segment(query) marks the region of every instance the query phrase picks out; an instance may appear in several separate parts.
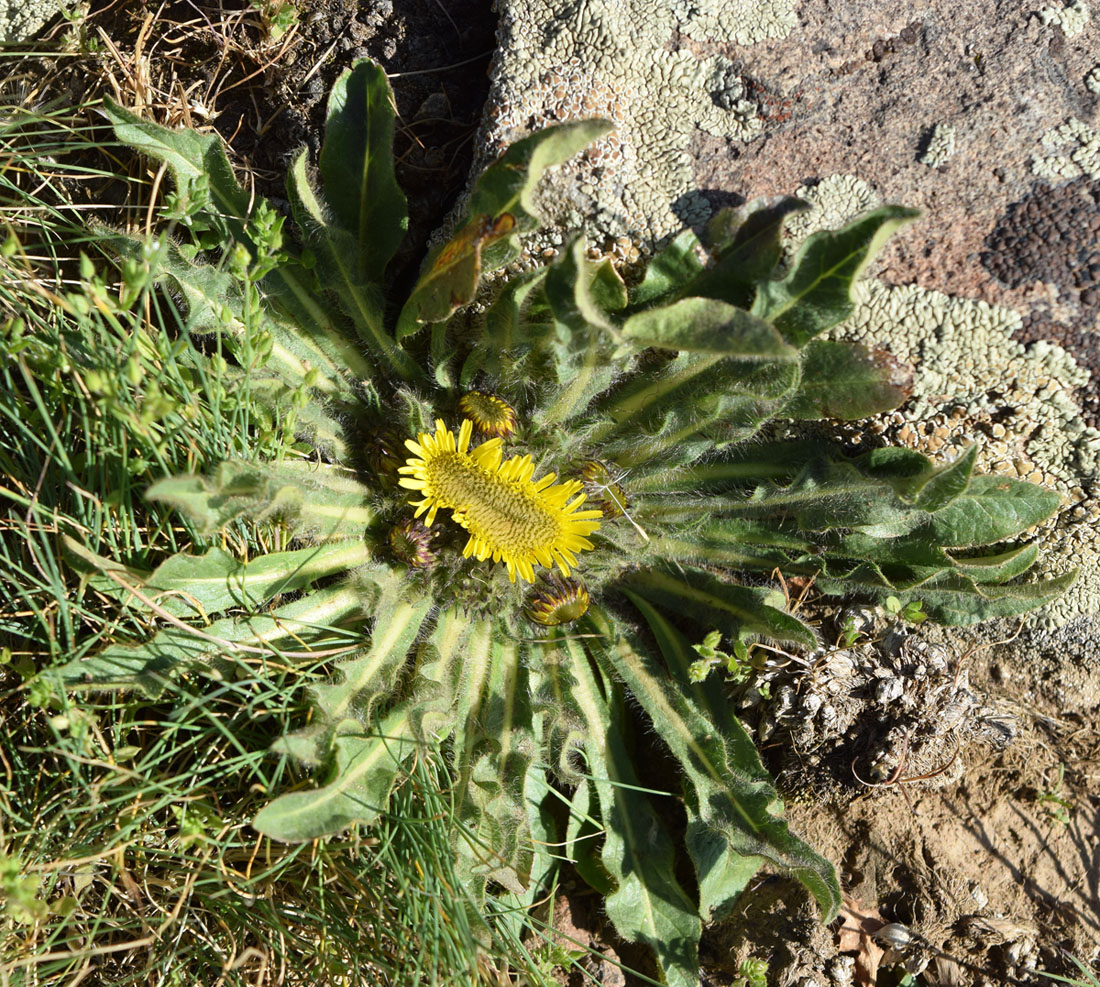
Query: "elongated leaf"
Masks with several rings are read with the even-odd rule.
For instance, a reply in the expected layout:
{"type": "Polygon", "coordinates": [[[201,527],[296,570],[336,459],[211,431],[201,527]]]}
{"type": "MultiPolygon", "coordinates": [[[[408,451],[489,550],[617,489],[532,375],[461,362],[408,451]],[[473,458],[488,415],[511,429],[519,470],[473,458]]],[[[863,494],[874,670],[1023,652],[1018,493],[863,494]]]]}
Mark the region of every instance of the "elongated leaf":
{"type": "Polygon", "coordinates": [[[786,343],[781,335],[768,323],[724,302],[703,298],[686,298],[666,306],[648,309],[629,318],[622,327],[622,337],[640,346],[654,346],[686,352],[731,356],[746,360],[792,360],[798,358],[797,350],[786,343]]]}
{"type": "Polygon", "coordinates": [[[81,563],[109,577],[97,583],[97,588],[136,609],[149,611],[148,605],[125,586],[133,587],[162,610],[178,617],[207,616],[235,607],[255,608],[278,594],[299,589],[318,579],[367,564],[371,555],[363,542],[325,544],[301,550],[263,555],[249,563],[240,562],[219,548],[211,548],[202,556],[178,554],[166,560],[152,572],[128,568],[95,555],[64,535],[67,550],[81,563]]]}
{"type": "Polygon", "coordinates": [[[319,165],[326,200],[336,224],[350,232],[356,249],[356,267],[359,277],[369,283],[380,284],[386,267],[404,237],[408,223],[405,197],[396,181],[393,160],[394,105],[392,92],[383,69],[373,62],[362,60],[338,78],[328,98],[324,140],[320,154],[319,165]]]}
{"type": "MultiPolygon", "coordinates": [[[[194,203],[206,204],[205,217],[256,256],[256,247],[247,230],[250,199],[235,178],[219,137],[184,129],[174,130],[146,121],[108,100],[103,110],[120,141],[167,165],[179,191],[194,203]]],[[[322,348],[328,358],[321,365],[339,360],[357,377],[370,379],[370,366],[341,336],[328,312],[311,296],[305,271],[294,257],[289,257],[264,278],[263,285],[269,299],[277,299],[292,316],[304,340],[322,348]]],[[[295,344],[283,332],[277,341],[294,353],[295,344]]],[[[173,274],[184,280],[184,268],[178,265],[173,274]]]]}
{"type": "Polygon", "coordinates": [[[280,518],[301,534],[327,541],[361,537],[365,526],[374,521],[374,513],[366,504],[366,490],[337,468],[307,465],[303,468],[287,463],[279,465],[230,461],[220,465],[211,477],[193,476],[172,477],[153,484],[146,493],[150,499],[169,504],[184,513],[202,534],[212,534],[236,520],[245,518],[258,521],[280,518]]]}
{"type": "Polygon", "coordinates": [[[302,151],[294,161],[288,176],[288,191],[296,219],[316,257],[317,273],[324,287],[335,295],[343,312],[351,321],[361,339],[366,343],[375,359],[400,378],[410,382],[422,379],[423,372],[407,353],[399,347],[383,320],[384,305],[380,283],[364,271],[365,266],[378,264],[378,257],[361,257],[357,230],[353,232],[331,221],[327,204],[312,186],[306,168],[306,152],[302,151]]]}
{"type": "Polygon", "coordinates": [[[202,556],[174,555],[149,575],[146,585],[154,590],[169,594],[191,612],[203,616],[238,606],[255,608],[276,595],[305,587],[318,579],[367,564],[370,560],[370,552],[362,541],[323,544],[299,550],[262,555],[247,563],[239,562],[220,549],[214,548],[202,556]]]}
{"type": "Polygon", "coordinates": [[[763,858],[797,877],[816,896],[826,922],[831,921],[841,903],[839,885],[832,865],[791,833],[780,816],[783,806],[746,732],[732,712],[697,703],[683,682],[669,682],[669,669],[682,669],[690,660],[688,643],[651,605],[631,594],[666,656],[669,668],[663,668],[640,646],[635,636],[616,630],[607,616],[593,611],[592,624],[613,641],[606,655],[686,773],[688,820],[687,845],[696,867],[700,888],[700,910],[704,919],[726,915],[763,858]]]}
{"type": "Polygon", "coordinates": [[[595,678],[587,656],[576,641],[561,642],[571,659],[572,681],[568,696],[588,729],[584,748],[590,775],[589,782],[597,793],[606,834],[600,860],[617,888],[605,900],[606,911],[619,934],[628,941],[646,943],[656,954],[663,982],[672,987],[696,987],[698,979],[698,943],[702,927],[694,906],[675,877],[674,846],[665,828],[640,786],[631,755],[624,742],[624,711],[621,691],[607,683],[611,694],[605,694],[595,678]]]}
{"type": "Polygon", "coordinates": [[[781,241],[784,221],[790,214],[810,208],[807,203],[792,197],[781,196],[755,200],[737,208],[727,208],[720,211],[709,221],[704,232],[704,243],[716,258],[715,262],[685,289],[683,293],[719,299],[742,308],[751,308],[758,284],[770,278],[782,255],[781,241]]]}
{"type": "Polygon", "coordinates": [[[850,293],[851,285],[890,236],[899,228],[919,216],[919,211],[896,206],[886,206],[868,213],[840,230],[818,232],[808,238],[794,259],[788,274],[781,280],[761,282],[752,313],[772,323],[790,344],[801,347],[821,332],[843,321],[853,309],[850,293]]]}
{"type": "Polygon", "coordinates": [[[460,308],[470,303],[475,297],[482,269],[481,254],[486,245],[509,235],[514,227],[515,220],[511,213],[503,213],[495,218],[488,214],[477,216],[466,224],[448,241],[432,251],[425,262],[424,268],[399,317],[396,336],[399,340],[416,332],[424,323],[444,321],[460,308]]]}
{"type": "Polygon", "coordinates": [[[859,344],[814,339],[803,350],[802,373],[797,390],[780,414],[793,419],[830,418],[844,420],[856,420],[894,409],[908,399],[912,390],[912,371],[893,358],[887,351],[880,349],[871,350],[859,344]]]}
{"type": "Polygon", "coordinates": [[[612,339],[617,338],[618,331],[609,314],[597,303],[592,288],[598,268],[585,258],[583,238],[578,237],[562,250],[548,270],[544,284],[545,294],[554,323],[555,336],[549,344],[550,360],[562,386],[556,399],[541,415],[545,423],[565,422],[584,410],[593,397],[609,386],[617,369],[609,358],[612,339]]]}
{"type": "Polygon", "coordinates": [[[948,548],[965,548],[987,544],[1015,537],[1054,513],[1063,500],[1057,492],[1027,482],[999,476],[976,475],[970,478],[967,490],[933,514],[928,524],[928,536],[948,548]]]}
{"type": "MultiPolygon", "coordinates": [[[[637,308],[652,304],[688,287],[704,269],[705,252],[693,231],[687,228],[681,232],[652,258],[640,283],[630,290],[630,305],[637,308]]],[[[699,295],[706,292],[692,292],[699,295]]]]}
{"type": "Polygon", "coordinates": [[[477,180],[466,206],[464,217],[449,240],[429,253],[419,278],[398,318],[397,339],[401,339],[415,332],[424,323],[445,319],[473,299],[482,269],[492,271],[510,262],[520,253],[519,235],[537,228],[540,221],[534,197],[535,188],[547,168],[564,162],[612,128],[605,120],[585,120],[550,127],[512,144],[477,180]]]}
{"type": "Polygon", "coordinates": [[[252,824],[260,833],[284,842],[301,842],[340,832],[355,823],[368,823],[374,820],[384,808],[403,763],[416,749],[409,710],[405,704],[394,709],[374,727],[366,730],[358,720],[350,719],[340,724],[333,740],[333,758],[332,781],[318,788],[284,794],[263,808],[255,817],[252,824]]]}
{"type": "Polygon", "coordinates": [[[336,627],[361,617],[373,599],[360,588],[343,586],[317,592],[270,612],[221,619],[202,629],[167,626],[143,644],[112,645],[85,659],[70,662],[52,671],[70,688],[136,688],[153,695],[160,693],[166,676],[193,666],[208,666],[222,656],[235,653],[277,656],[286,651],[300,652],[323,649],[337,639],[336,627]]]}
{"type": "Polygon", "coordinates": [[[1036,542],[1000,553],[953,560],[956,572],[980,584],[1002,583],[1021,575],[1033,566],[1038,557],[1039,547],[1036,542]]]}
{"type": "Polygon", "coordinates": [[[564,852],[586,883],[604,897],[608,896],[616,889],[600,858],[602,826],[599,817],[599,809],[589,778],[582,778],[570,798],[564,852]]]}
{"type": "Polygon", "coordinates": [[[973,444],[953,461],[937,469],[932,469],[911,484],[906,491],[907,499],[911,500],[915,506],[928,511],[938,511],[953,501],[968,488],[977,460],[978,445],[973,444]]]}
{"type": "Polygon", "coordinates": [[[565,162],[613,128],[611,122],[596,119],[564,123],[546,128],[514,143],[477,178],[465,211],[467,217],[487,216],[498,217],[506,213],[515,216],[515,228],[512,236],[488,253],[485,259],[486,270],[493,270],[509,262],[519,251],[517,235],[535,229],[541,221],[535,195],[536,187],[547,169],[565,162]]]}
{"type": "Polygon", "coordinates": [[[332,763],[326,784],[312,790],[284,795],[261,811],[252,824],[263,833],[278,839],[292,841],[312,839],[339,831],[354,822],[370,822],[384,806],[388,791],[403,759],[414,749],[416,732],[411,700],[397,707],[377,725],[372,724],[372,711],[377,701],[392,691],[394,677],[407,659],[431,607],[430,599],[410,593],[400,578],[390,572],[382,581],[382,593],[374,607],[375,619],[370,646],[363,654],[339,664],[331,681],[311,687],[316,714],[309,726],[278,741],[272,748],[312,765],[332,763]]]}
{"type": "MultiPolygon", "coordinates": [[[[951,572],[943,572],[920,584],[902,598],[902,604],[914,601],[921,602],[924,610],[933,620],[948,626],[963,626],[999,617],[1010,617],[1029,612],[1058,598],[1073,584],[1077,575],[1076,571],[1053,578],[1039,581],[1002,584],[980,584],[968,576],[951,572]]],[[[846,579],[842,584],[826,579],[820,582],[825,592],[846,592],[855,587],[859,581],[846,579]]],[[[889,594],[886,590],[879,590],[875,595],[882,598],[889,594]]]]}
{"type": "Polygon", "coordinates": [[[172,130],[144,120],[108,99],[104,103],[103,112],[112,125],[116,135],[121,142],[156,160],[166,164],[179,191],[197,203],[209,202],[208,218],[224,221],[237,242],[251,244],[244,232],[244,218],[248,215],[249,197],[237,180],[228,161],[221,139],[216,135],[202,135],[193,130],[184,128],[172,130]]]}
{"type": "Polygon", "coordinates": [[[514,641],[496,640],[491,645],[490,669],[482,715],[467,728],[466,758],[455,763],[460,785],[456,796],[456,814],[464,829],[459,843],[468,885],[482,886],[491,879],[516,894],[524,892],[530,879],[532,853],[526,830],[528,814],[525,780],[534,762],[535,750],[528,672],[514,641]]]}
{"type": "Polygon", "coordinates": [[[778,641],[787,641],[812,647],[817,643],[813,629],[796,617],[775,606],[776,594],[764,590],[725,583],[703,570],[687,568],[682,571],[683,579],[657,569],[645,570],[632,574],[624,581],[626,589],[672,612],[683,614],[717,628],[733,640],[749,636],[778,641]]]}

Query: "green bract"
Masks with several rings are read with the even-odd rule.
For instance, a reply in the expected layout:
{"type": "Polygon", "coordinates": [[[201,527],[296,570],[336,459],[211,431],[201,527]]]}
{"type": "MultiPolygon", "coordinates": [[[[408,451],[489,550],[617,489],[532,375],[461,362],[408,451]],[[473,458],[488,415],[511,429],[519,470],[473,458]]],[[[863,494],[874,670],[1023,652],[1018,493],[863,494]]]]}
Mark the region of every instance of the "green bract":
{"type": "Polygon", "coordinates": [[[125,263],[142,264],[183,303],[190,331],[252,387],[271,421],[304,442],[302,459],[264,465],[228,461],[211,475],[164,478],[148,494],[181,510],[198,532],[212,534],[241,520],[274,522],[295,538],[290,548],[242,562],[220,549],[172,557],[150,573],[124,568],[69,546],[104,586],[169,620],[155,637],[64,666],[69,684],[145,687],[233,652],[294,659],[325,652],[340,625],[370,624],[370,645],[336,662],[330,682],[313,686],[314,716],[277,748],[316,770],[318,782],[279,795],[254,819],[257,829],[279,840],[307,840],[375,819],[417,749],[445,747],[454,763],[457,853],[474,894],[510,892],[521,906],[539,897],[550,859],[537,846],[561,846],[606,897],[606,911],[623,937],[652,946],[668,984],[695,984],[701,922],[724,914],[763,863],[797,876],[831,919],[840,902],[834,868],[788,831],[775,790],[715,679],[691,674],[698,657],[685,628],[717,628],[739,654],[752,639],[813,648],[817,635],[774,591],[735,582],[736,571],[812,576],[821,591],[921,601],[930,618],[952,624],[1023,612],[1059,595],[1068,581],[1020,582],[1037,548],[1012,541],[1057,509],[1058,495],[1025,482],[973,474],[975,450],[942,467],[907,449],[881,448],[851,458],[826,441],[766,440],[772,421],[863,417],[897,406],[908,394],[904,376],[886,355],[818,336],[850,314],[849,288],[884,239],[916,213],[882,207],[838,231],[812,235],[780,274],[782,220],[801,204],[786,198],[719,213],[700,239],[688,230],[672,241],[629,289],[608,260],[593,261],[577,237],[546,267],[496,279],[481,297],[482,277],[520,257],[520,235],[538,225],[533,193],[540,175],[609,131],[602,120],[560,125],[520,141],[481,176],[452,238],[431,252],[403,307],[387,294],[385,272],[404,234],[407,211],[392,168],[393,105],[383,71],[361,62],[335,86],[317,175],[300,154],[287,182],[301,246],[284,244],[280,218],[238,186],[218,139],[147,124],[115,105],[107,110],[119,139],[169,167],[178,219],[220,234],[226,249],[213,264],[195,247],[111,237],[125,263]],[[469,455],[462,461],[461,490],[427,529],[414,520],[402,474],[428,489],[465,417],[458,403],[476,389],[475,405],[497,413],[504,458],[530,455],[536,481],[551,472],[603,512],[572,578],[511,583],[502,564],[461,554],[482,490],[510,491],[507,470],[482,479],[469,455]],[[636,717],[646,717],[681,769],[686,827],[681,843],[636,763],[636,717]],[[554,830],[555,799],[568,803],[566,832],[554,830]],[[685,850],[695,874],[689,887],[675,861],[685,850]]]}

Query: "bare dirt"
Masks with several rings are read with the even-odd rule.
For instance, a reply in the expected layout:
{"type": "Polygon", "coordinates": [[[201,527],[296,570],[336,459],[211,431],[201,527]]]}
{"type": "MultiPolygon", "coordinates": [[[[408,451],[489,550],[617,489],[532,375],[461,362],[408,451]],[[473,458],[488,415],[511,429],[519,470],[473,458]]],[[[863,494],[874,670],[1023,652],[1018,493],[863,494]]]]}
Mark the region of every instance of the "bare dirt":
{"type": "MultiPolygon", "coordinates": [[[[732,985],[744,958],[767,960],[769,985],[807,987],[913,983],[935,985],[1044,984],[1034,970],[1074,974],[1065,951],[1096,967],[1100,956],[1100,671],[1063,663],[1053,654],[1029,664],[994,647],[965,657],[943,641],[952,675],[965,663],[970,691],[1013,722],[1012,734],[1000,750],[973,732],[961,735],[949,770],[936,775],[889,763],[875,782],[859,755],[806,761],[817,749],[800,746],[794,721],[764,739],[765,755],[785,786],[792,826],[838,866],[849,903],[843,926],[823,927],[800,885],[763,873],[738,913],[704,935],[702,984],[732,985]]],[[[374,57],[391,72],[399,114],[399,178],[411,202],[411,244],[422,244],[443,219],[465,184],[487,84],[496,23],[488,0],[301,0],[299,24],[280,40],[270,41],[256,12],[245,2],[94,3],[82,30],[84,53],[61,64],[26,60],[19,70],[48,79],[49,94],[73,100],[107,94],[161,122],[217,131],[226,139],[237,167],[279,205],[288,157],[303,146],[317,153],[323,124],[325,97],[337,75],[359,57],[374,57]]],[[[607,985],[641,983],[619,968],[646,962],[608,932],[596,894],[568,884],[549,917],[568,946],[588,946],[604,954],[583,960],[589,978],[607,985]]],[[[854,722],[862,744],[873,746],[888,728],[873,703],[866,703],[854,722]]],[[[784,684],[801,697],[814,688],[814,671],[796,665],[773,681],[773,696],[784,684]]],[[[420,258],[411,248],[403,259],[412,271],[420,258]]],[[[581,983],[585,977],[576,971],[562,983],[581,983]]],[[[756,726],[752,704],[744,718],[756,726]]]]}

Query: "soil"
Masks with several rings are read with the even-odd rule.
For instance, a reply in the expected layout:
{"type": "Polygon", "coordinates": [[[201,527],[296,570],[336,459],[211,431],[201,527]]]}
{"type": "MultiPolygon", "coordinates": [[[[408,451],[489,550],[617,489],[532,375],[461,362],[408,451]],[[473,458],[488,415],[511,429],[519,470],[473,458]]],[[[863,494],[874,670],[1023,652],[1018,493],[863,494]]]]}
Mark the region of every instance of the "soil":
{"type": "MultiPolygon", "coordinates": [[[[738,983],[738,966],[748,957],[768,961],[768,985],[810,987],[912,983],[943,985],[1046,983],[1034,970],[1073,975],[1066,951],[1096,968],[1100,952],[1100,671],[1067,667],[1049,654],[1033,667],[1005,666],[995,649],[965,657],[956,653],[943,641],[952,675],[966,662],[971,691],[1014,722],[1010,740],[999,750],[973,731],[962,735],[949,773],[888,771],[870,785],[857,759],[829,758],[792,770],[802,753],[791,726],[766,738],[765,756],[785,786],[792,827],[838,865],[848,901],[844,921],[826,929],[799,885],[764,872],[737,914],[704,934],[702,982],[711,986],[738,983]]],[[[488,0],[297,0],[299,24],[276,42],[267,35],[258,12],[246,1],[95,2],[82,29],[86,54],[60,63],[27,61],[8,73],[48,69],[50,92],[65,99],[105,93],[163,123],[192,125],[224,136],[235,164],[261,194],[284,206],[283,176],[292,153],[305,146],[315,156],[322,135],[325,98],[336,76],[359,57],[374,57],[390,72],[398,110],[398,178],[410,199],[410,244],[425,244],[464,188],[485,95],[496,22],[488,0]]],[[[590,946],[606,958],[586,957],[587,977],[604,984],[642,983],[619,967],[646,964],[632,947],[615,941],[600,912],[598,897],[578,885],[565,886],[551,916],[567,947],[590,946]]],[[[774,677],[773,693],[785,684],[801,696],[815,681],[800,665],[774,677]]],[[[876,736],[875,709],[861,711],[860,728],[876,736]]],[[[403,257],[407,278],[421,259],[410,245],[403,257]]]]}

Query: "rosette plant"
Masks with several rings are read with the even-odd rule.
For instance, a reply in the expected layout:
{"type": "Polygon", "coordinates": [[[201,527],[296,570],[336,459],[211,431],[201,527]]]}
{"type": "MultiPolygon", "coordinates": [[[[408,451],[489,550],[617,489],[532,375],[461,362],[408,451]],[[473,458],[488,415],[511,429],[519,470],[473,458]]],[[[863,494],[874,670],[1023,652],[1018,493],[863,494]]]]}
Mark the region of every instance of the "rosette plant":
{"type": "Polygon", "coordinates": [[[156,689],[164,677],[213,670],[234,652],[290,661],[335,651],[329,681],[310,685],[313,716],[276,748],[312,770],[255,816],[254,827],[276,840],[306,841],[374,820],[418,751],[442,750],[454,774],[455,850],[473,898],[510,893],[522,906],[540,896],[556,845],[606,897],[606,912],[623,938],[649,945],[668,984],[695,984],[701,924],[727,912],[761,864],[795,875],[832,918],[841,900],[833,867],[788,830],[772,783],[716,680],[692,681],[693,644],[715,629],[740,653],[755,640],[805,650],[819,644],[816,629],[790,610],[768,574],[812,578],[822,593],[920,599],[930,617],[952,624],[1025,611],[1059,594],[1066,580],[1021,581],[1037,550],[1019,537],[1058,507],[1058,495],[1028,483],[974,474],[974,450],[941,467],[912,451],[885,447],[849,456],[835,443],[790,438],[789,421],[860,418],[895,406],[907,397],[906,377],[885,354],[819,337],[851,311],[850,286],[884,240],[915,213],[890,206],[807,240],[788,263],[780,245],[784,217],[802,204],[787,198],[720,212],[700,236],[684,231],[628,286],[609,259],[593,259],[578,235],[547,265],[514,273],[523,235],[537,227],[537,180],[609,131],[603,120],[564,124],[520,140],[478,178],[452,236],[432,250],[403,300],[385,276],[406,229],[406,202],[393,176],[393,102],[383,71],[364,61],[340,79],[329,101],[325,140],[315,172],[303,152],[292,161],[287,190],[299,240],[283,238],[282,216],[238,185],[217,138],[155,126],[112,104],[106,111],[120,140],[164,165],[174,182],[172,217],[193,232],[189,243],[102,233],[129,282],[164,284],[202,345],[197,352],[249,388],[272,429],[293,435],[298,453],[274,462],[227,461],[211,475],[163,478],[147,495],[176,507],[200,537],[246,522],[270,525],[278,550],[244,560],[219,547],[171,557],[149,572],[72,550],[120,595],[162,619],[152,639],[112,647],[61,669],[71,687],[156,689]],[[678,792],[663,792],[643,751],[661,748],[676,767],[678,792]],[[353,653],[333,637],[354,624],[365,631],[353,653]]]}

